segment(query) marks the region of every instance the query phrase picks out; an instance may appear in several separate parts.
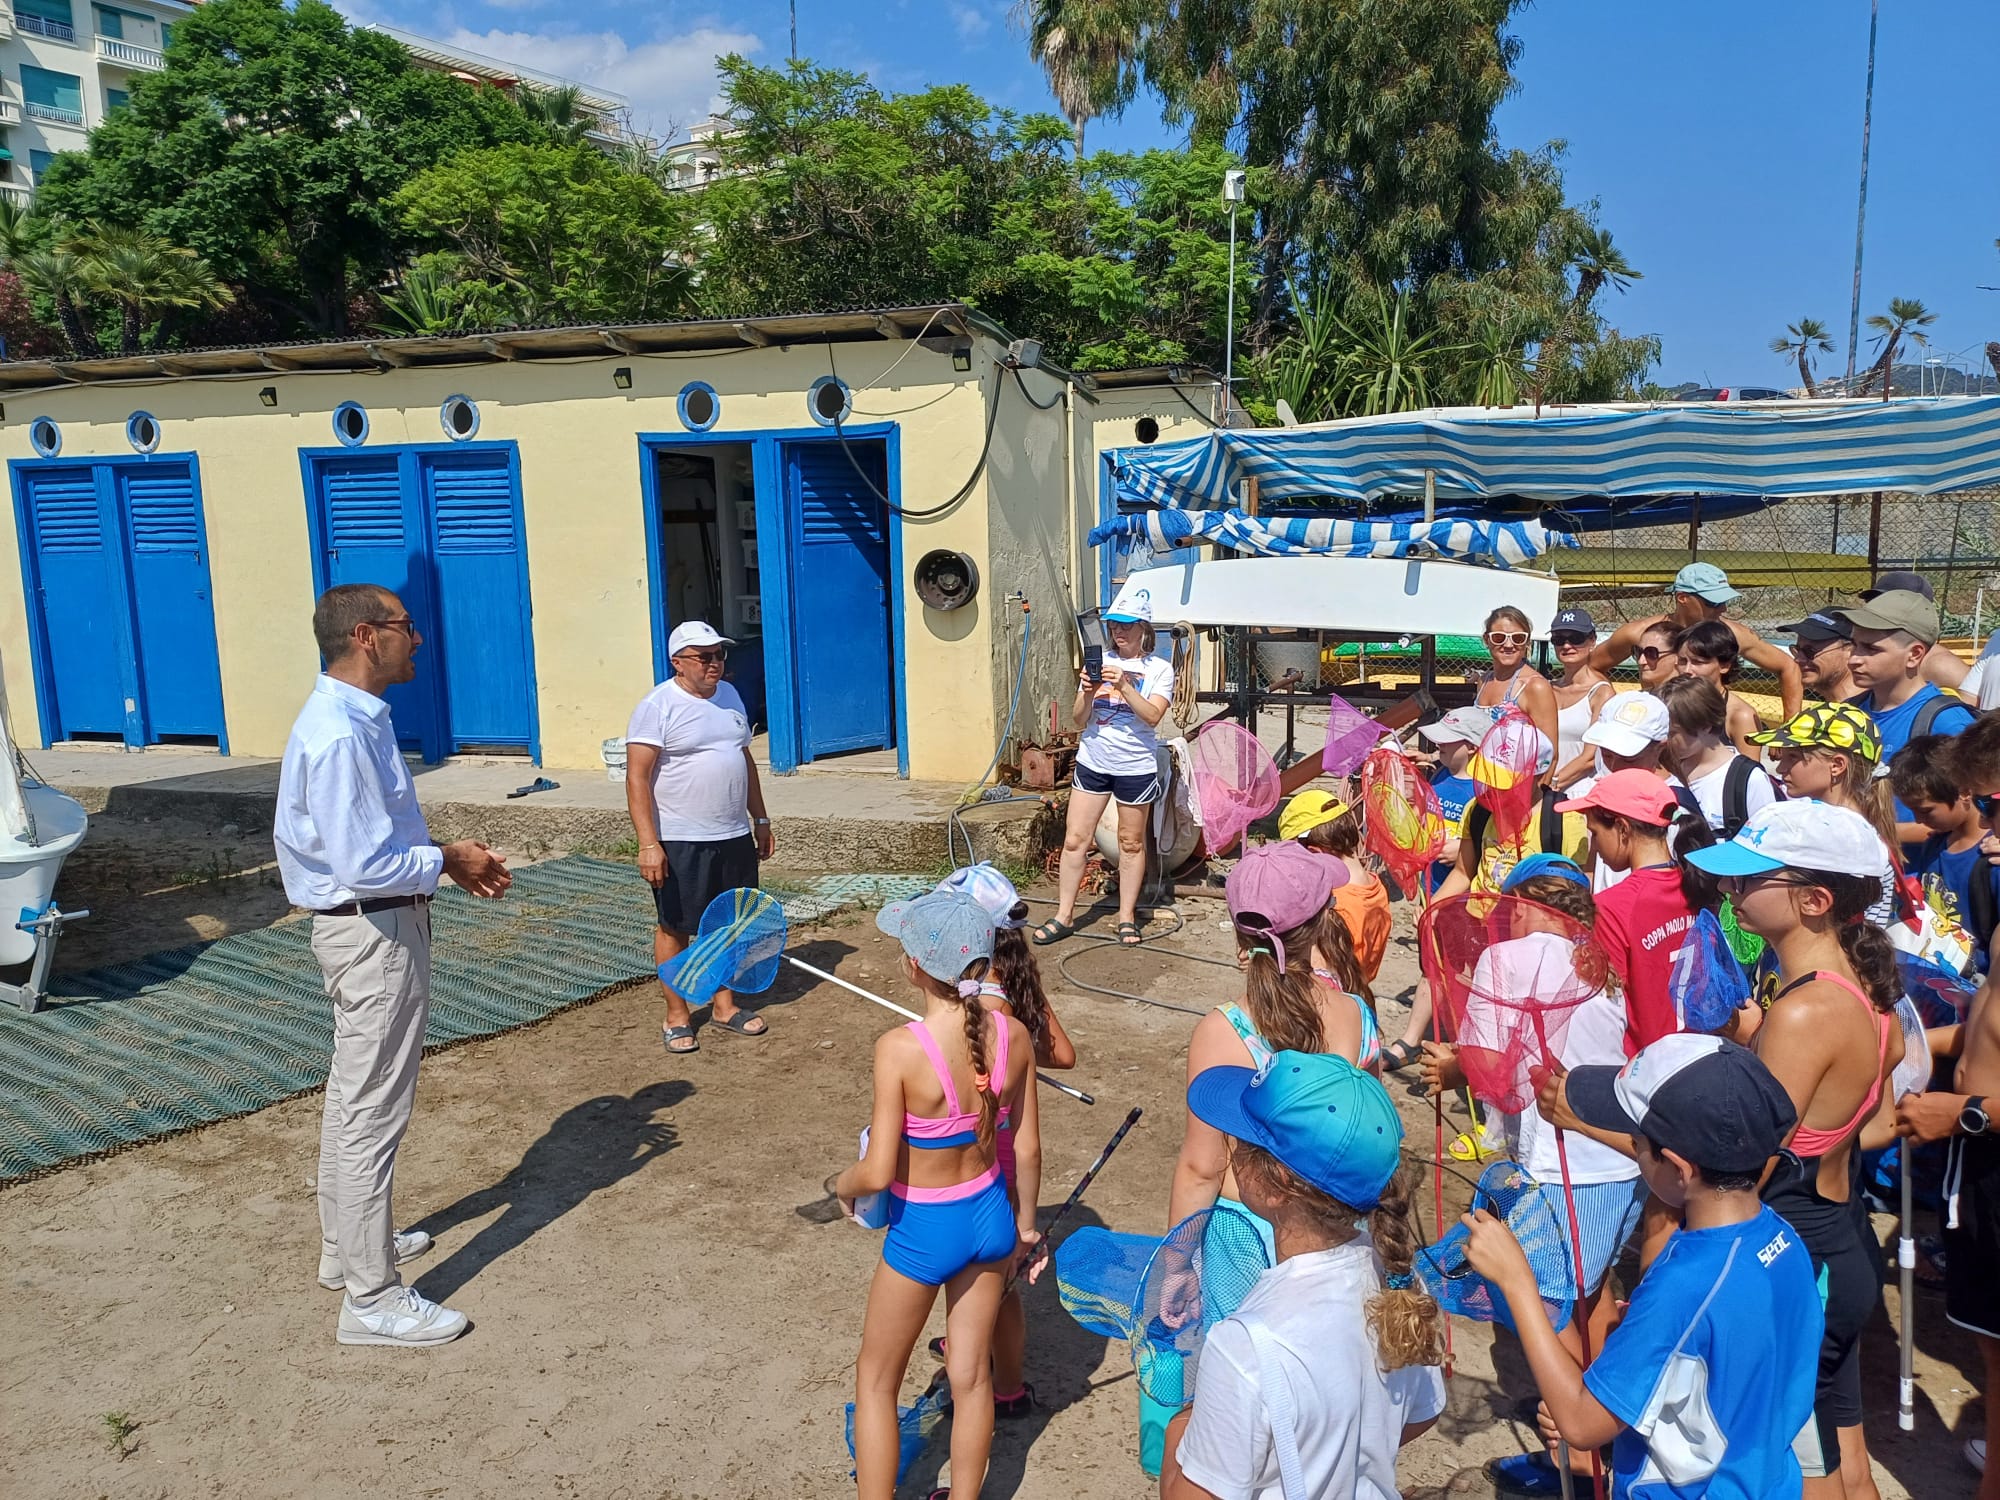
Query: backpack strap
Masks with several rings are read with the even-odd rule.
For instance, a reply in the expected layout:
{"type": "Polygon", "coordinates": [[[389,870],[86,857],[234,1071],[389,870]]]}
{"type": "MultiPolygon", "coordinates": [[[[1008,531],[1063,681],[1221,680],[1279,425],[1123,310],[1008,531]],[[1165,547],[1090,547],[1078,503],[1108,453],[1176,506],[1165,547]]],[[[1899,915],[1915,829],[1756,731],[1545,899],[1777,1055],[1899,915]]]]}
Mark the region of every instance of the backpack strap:
{"type": "Polygon", "coordinates": [[[1970,910],[1966,913],[1976,947],[1975,958],[1989,952],[1996,926],[2000,926],[2000,899],[1996,899],[1994,888],[1995,871],[1982,854],[1976,860],[1968,893],[1970,910]]]}
{"type": "Polygon", "coordinates": [[[1937,720],[1944,711],[1961,701],[1937,692],[1925,702],[1913,721],[1910,734],[1912,739],[1933,733],[1937,720]]]}
{"type": "Polygon", "coordinates": [[[1723,813],[1723,826],[1720,832],[1721,839],[1726,841],[1734,838],[1748,820],[1748,790],[1752,774],[1757,768],[1754,762],[1739,754],[1730,764],[1725,774],[1722,803],[1723,813]]]}
{"type": "Polygon", "coordinates": [[[1272,1431],[1274,1453],[1278,1463],[1283,1500],[1309,1500],[1302,1463],[1296,1441],[1294,1402],[1289,1381],[1278,1358],[1275,1341],[1253,1321],[1242,1320],[1257,1357],[1260,1393],[1272,1431]]]}
{"type": "Polygon", "coordinates": [[[1545,789],[1541,794],[1539,814],[1540,818],[1540,842],[1542,852],[1557,855],[1563,854],[1563,815],[1555,810],[1558,797],[1553,791],[1545,789]]]}

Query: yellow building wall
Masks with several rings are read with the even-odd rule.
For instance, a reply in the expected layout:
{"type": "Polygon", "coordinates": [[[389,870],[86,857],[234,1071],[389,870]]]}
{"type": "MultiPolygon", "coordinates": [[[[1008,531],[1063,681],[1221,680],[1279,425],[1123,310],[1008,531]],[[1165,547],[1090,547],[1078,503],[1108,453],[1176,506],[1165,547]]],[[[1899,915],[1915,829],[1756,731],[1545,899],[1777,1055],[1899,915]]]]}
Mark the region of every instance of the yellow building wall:
{"type": "MultiPolygon", "coordinates": [[[[642,506],[640,433],[682,433],[675,397],[690,379],[712,384],[722,401],[715,441],[769,429],[817,430],[806,408],[806,389],[830,368],[826,344],[677,356],[614,355],[576,363],[518,363],[336,374],[277,373],[240,380],[164,380],[155,384],[68,388],[7,397],[0,458],[32,458],[28,425],[42,415],[61,425],[64,459],[130,456],[123,425],[134,410],[148,410],[161,424],[160,452],[196,454],[204,502],[226,725],[233,754],[278,756],[319,664],[310,629],[313,577],[299,449],[336,447],[330,413],[348,399],[369,410],[368,447],[444,441],[437,409],[448,395],[466,394],[480,407],[479,440],[519,444],[543,762],[550,767],[599,767],[601,739],[622,733],[631,707],[653,682],[648,565],[642,506]],[[614,389],[611,370],[630,367],[632,389],[614,389]],[[276,387],[276,408],[259,404],[262,386],[276,387]]],[[[898,685],[907,718],[910,775],[926,779],[973,779],[983,768],[998,731],[993,635],[985,608],[969,621],[925,609],[909,582],[914,561],[932,545],[967,551],[989,580],[989,474],[945,517],[902,522],[905,677],[898,685]]],[[[988,343],[980,340],[973,374],[953,372],[949,356],[903,341],[834,345],[836,370],[853,390],[854,424],[898,423],[903,505],[935,506],[965,483],[978,457],[985,410],[978,380],[991,389],[988,343]]],[[[32,741],[38,722],[16,528],[0,526],[0,655],[17,733],[32,741]]],[[[1009,507],[1031,506],[1038,491],[1018,493],[1003,479],[1009,507]]],[[[1059,485],[1041,503],[1060,507],[1059,485]]]]}

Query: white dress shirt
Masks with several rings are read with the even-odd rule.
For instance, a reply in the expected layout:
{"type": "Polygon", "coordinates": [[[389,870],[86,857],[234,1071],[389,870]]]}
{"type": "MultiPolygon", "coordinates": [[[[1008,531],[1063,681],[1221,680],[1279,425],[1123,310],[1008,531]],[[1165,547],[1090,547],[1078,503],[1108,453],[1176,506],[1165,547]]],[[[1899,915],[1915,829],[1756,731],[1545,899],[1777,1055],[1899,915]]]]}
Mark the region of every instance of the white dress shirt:
{"type": "Polygon", "coordinates": [[[433,894],[444,869],[441,850],[432,843],[407,768],[398,749],[387,702],[363,690],[322,674],[296,721],[284,753],[273,837],[287,898],[300,907],[320,911],[365,898],[433,894]]]}

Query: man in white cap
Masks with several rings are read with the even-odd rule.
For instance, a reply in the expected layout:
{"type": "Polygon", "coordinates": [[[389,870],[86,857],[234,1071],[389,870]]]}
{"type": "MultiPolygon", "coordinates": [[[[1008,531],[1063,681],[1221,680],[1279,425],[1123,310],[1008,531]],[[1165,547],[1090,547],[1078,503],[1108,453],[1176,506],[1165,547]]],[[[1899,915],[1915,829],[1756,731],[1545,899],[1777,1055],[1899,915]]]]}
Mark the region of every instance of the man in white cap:
{"type": "Polygon", "coordinates": [[[1740,596],[1722,569],[1710,563],[1694,562],[1680,569],[1668,589],[1674,603],[1670,612],[1623,624],[1595,648],[1590,665],[1606,675],[1636,653],[1641,637],[1652,627],[1666,621],[1682,629],[1705,620],[1722,621],[1736,634],[1742,657],[1773,675],[1777,680],[1785,720],[1797,714],[1804,703],[1800,670],[1789,652],[1763,640],[1741,622],[1725,618],[1725,605],[1740,596]]]}
{"type": "MultiPolygon", "coordinates": [[[[684,952],[709,902],[724,891],[758,885],[758,861],[774,852],[771,828],[750,750],[751,728],[742,700],[723,674],[729,640],[702,621],[687,621],[673,629],[668,642],[673,676],[650,691],[634,710],[627,730],[627,805],[639,844],[639,869],[653,890],[658,922],[654,943],[656,965],[684,952]]],[[[688,1001],[663,983],[667,1004],[661,1040],[669,1053],[686,1054],[700,1050],[688,1001]]],[[[730,989],[715,991],[710,1018],[722,1031],[749,1038],[768,1034],[768,1025],[757,1013],[738,1006],[730,989]]]]}

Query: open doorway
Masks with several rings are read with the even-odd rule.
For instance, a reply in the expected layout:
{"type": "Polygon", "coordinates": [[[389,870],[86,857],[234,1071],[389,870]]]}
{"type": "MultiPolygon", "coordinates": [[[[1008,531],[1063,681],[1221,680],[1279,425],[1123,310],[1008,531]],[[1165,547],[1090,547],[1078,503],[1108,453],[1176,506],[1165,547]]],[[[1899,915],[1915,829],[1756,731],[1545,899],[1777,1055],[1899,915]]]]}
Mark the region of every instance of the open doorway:
{"type": "Polygon", "coordinates": [[[765,727],[767,716],[753,456],[749,443],[653,448],[656,606],[662,617],[655,622],[656,639],[663,640],[676,625],[692,619],[705,620],[734,641],[726,676],[741,696],[754,727],[765,727]]]}

